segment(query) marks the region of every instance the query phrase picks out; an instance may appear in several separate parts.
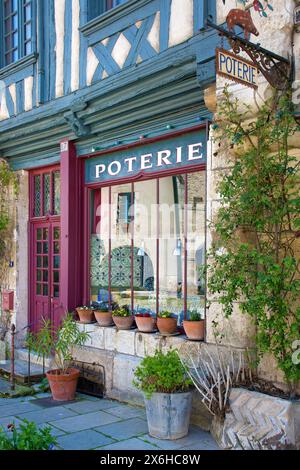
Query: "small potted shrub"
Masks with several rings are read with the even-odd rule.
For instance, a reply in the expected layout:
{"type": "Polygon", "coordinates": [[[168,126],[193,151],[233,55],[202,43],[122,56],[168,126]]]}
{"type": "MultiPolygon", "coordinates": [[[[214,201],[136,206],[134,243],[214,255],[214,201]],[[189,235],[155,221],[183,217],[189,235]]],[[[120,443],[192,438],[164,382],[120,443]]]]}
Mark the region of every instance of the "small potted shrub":
{"type": "Polygon", "coordinates": [[[136,388],[142,391],[144,395],[149,433],[152,436],[159,439],[167,439],[172,440],[182,438],[188,434],[192,402],[192,382],[189,378],[186,371],[179,358],[177,351],[171,350],[165,354],[157,350],[153,357],[148,356],[144,358],[135,371],[135,379],[133,383],[136,388]]]}
{"type": "Polygon", "coordinates": [[[99,307],[95,308],[94,313],[96,319],[99,325],[103,327],[107,327],[113,325],[112,312],[112,306],[105,302],[101,302],[103,303],[100,303],[99,307]]]}
{"type": "Polygon", "coordinates": [[[68,367],[68,362],[72,359],[71,350],[72,346],[83,346],[89,337],[89,333],[80,331],[78,324],[74,320],[71,314],[67,314],[59,327],[55,329],[49,320],[43,320],[43,326],[39,332],[31,337],[31,343],[33,348],[37,353],[39,357],[45,356],[49,356],[55,353],[54,360],[57,368],[52,370],[47,371],[46,376],[48,380],[53,399],[57,401],[70,401],[74,400],[79,376],[79,369],[68,367]]]}
{"type": "Polygon", "coordinates": [[[158,314],[157,322],[157,326],[159,331],[162,335],[168,335],[176,333],[177,329],[177,318],[173,316],[173,313],[168,311],[163,311],[158,314]]]}
{"type": "Polygon", "coordinates": [[[192,311],[187,312],[187,319],[183,321],[183,327],[186,334],[189,339],[194,340],[204,340],[204,319],[202,319],[200,313],[198,313],[198,312],[194,310],[192,311]]]}
{"type": "Polygon", "coordinates": [[[96,320],[95,319],[93,307],[89,306],[79,306],[81,307],[77,307],[76,310],[79,316],[80,322],[83,323],[87,324],[92,323],[96,320]]]}
{"type": "Polygon", "coordinates": [[[147,333],[155,331],[156,325],[156,319],[152,316],[150,312],[149,311],[147,312],[139,312],[135,314],[135,321],[139,331],[141,332],[145,332],[147,333]]]}
{"type": "Polygon", "coordinates": [[[134,321],[134,317],[131,312],[128,306],[124,305],[126,306],[119,307],[115,309],[112,313],[112,317],[115,324],[118,329],[123,330],[129,330],[132,326],[134,321]]]}

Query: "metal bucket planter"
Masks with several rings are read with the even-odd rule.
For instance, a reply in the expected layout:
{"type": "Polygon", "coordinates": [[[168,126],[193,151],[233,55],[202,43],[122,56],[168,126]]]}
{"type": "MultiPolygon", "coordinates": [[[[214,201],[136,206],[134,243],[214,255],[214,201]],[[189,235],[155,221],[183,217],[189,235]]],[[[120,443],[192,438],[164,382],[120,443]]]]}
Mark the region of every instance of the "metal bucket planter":
{"type": "Polygon", "coordinates": [[[182,438],[188,435],[192,403],[192,392],[188,392],[184,393],[177,393],[171,394],[157,393],[153,393],[150,399],[145,398],[145,402],[147,417],[149,433],[151,436],[159,439],[164,439],[173,440],[182,438]]]}

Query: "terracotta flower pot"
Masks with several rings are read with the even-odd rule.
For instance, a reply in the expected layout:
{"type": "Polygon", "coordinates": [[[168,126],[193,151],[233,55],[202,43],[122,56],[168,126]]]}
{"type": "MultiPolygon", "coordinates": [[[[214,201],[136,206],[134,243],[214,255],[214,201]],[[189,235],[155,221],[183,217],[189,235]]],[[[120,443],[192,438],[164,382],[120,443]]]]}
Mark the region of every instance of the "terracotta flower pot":
{"type": "Polygon", "coordinates": [[[46,373],[46,374],[50,387],[53,399],[53,400],[58,401],[71,401],[75,399],[77,384],[80,373],[78,369],[73,368],[69,368],[66,373],[62,373],[61,369],[51,370],[46,373]]]}
{"type": "Polygon", "coordinates": [[[196,340],[204,340],[204,320],[196,321],[190,321],[184,320],[183,322],[183,326],[186,334],[189,339],[196,340]]]}
{"type": "Polygon", "coordinates": [[[96,319],[99,325],[104,327],[111,326],[113,323],[112,316],[112,312],[103,311],[97,310],[95,310],[94,313],[96,319]]]}
{"type": "Polygon", "coordinates": [[[151,332],[155,330],[156,322],[155,318],[154,318],[150,316],[149,317],[135,316],[135,320],[139,331],[144,332],[151,332]]]}
{"type": "Polygon", "coordinates": [[[162,335],[166,334],[167,335],[175,333],[177,330],[177,319],[172,317],[168,318],[162,318],[158,317],[157,320],[157,326],[159,330],[159,331],[162,335]]]}
{"type": "Polygon", "coordinates": [[[122,316],[112,316],[113,320],[117,328],[121,330],[128,330],[132,327],[134,320],[134,316],[120,317],[122,316]]]}
{"type": "Polygon", "coordinates": [[[95,319],[94,313],[92,309],[84,309],[76,308],[76,310],[79,316],[80,320],[80,322],[85,323],[92,323],[95,319]]]}

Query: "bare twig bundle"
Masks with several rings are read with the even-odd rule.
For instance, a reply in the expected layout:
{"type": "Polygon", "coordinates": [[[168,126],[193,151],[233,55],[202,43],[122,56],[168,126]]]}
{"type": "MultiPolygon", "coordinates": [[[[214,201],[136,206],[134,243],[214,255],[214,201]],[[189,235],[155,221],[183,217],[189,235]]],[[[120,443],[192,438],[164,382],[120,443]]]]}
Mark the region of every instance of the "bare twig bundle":
{"type": "Polygon", "coordinates": [[[252,381],[252,375],[248,351],[246,357],[244,351],[233,351],[231,348],[227,353],[221,352],[218,345],[214,354],[211,353],[206,346],[199,346],[198,351],[193,350],[192,352],[187,348],[181,348],[178,352],[180,359],[201,397],[201,401],[210,413],[215,416],[224,417],[229,404],[229,397],[231,388],[252,381]]]}

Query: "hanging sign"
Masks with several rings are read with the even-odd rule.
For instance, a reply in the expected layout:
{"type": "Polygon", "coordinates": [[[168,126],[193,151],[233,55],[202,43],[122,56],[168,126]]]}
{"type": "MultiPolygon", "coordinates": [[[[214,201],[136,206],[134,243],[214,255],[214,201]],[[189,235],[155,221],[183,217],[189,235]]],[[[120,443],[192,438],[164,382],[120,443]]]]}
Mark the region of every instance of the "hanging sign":
{"type": "Polygon", "coordinates": [[[87,159],[85,163],[85,183],[100,183],[135,177],[139,175],[153,173],[157,174],[166,170],[183,169],[205,163],[206,159],[207,144],[206,127],[202,129],[198,129],[194,131],[157,141],[109,153],[87,159]]]}
{"type": "Polygon", "coordinates": [[[216,71],[218,75],[243,84],[247,86],[255,89],[258,87],[257,82],[258,73],[259,73],[258,69],[253,62],[248,61],[243,58],[229,52],[223,49],[216,48],[216,71]]]}

